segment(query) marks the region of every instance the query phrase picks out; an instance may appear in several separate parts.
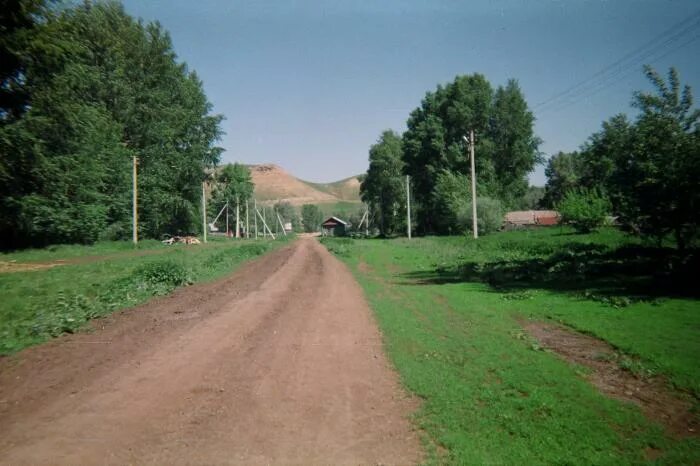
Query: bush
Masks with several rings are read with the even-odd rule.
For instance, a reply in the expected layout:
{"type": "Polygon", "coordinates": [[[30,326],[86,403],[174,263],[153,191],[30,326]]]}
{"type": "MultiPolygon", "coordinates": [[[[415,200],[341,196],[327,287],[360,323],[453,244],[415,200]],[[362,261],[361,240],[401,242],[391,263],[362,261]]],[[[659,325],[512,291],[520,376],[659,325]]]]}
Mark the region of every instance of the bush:
{"type": "Polygon", "coordinates": [[[611,205],[609,199],[597,190],[579,189],[567,191],[557,208],[561,216],[562,223],[570,224],[580,233],[588,233],[595,230],[604,224],[611,209],[611,205]]]}
{"type": "Polygon", "coordinates": [[[143,286],[152,290],[154,294],[165,294],[180,286],[191,284],[192,280],[189,272],[184,265],[170,260],[148,263],[135,270],[132,277],[143,286]]]}
{"type": "MultiPolygon", "coordinates": [[[[477,200],[477,224],[479,234],[487,234],[495,232],[499,230],[503,224],[504,212],[502,204],[499,200],[487,197],[479,197],[477,200]]],[[[472,209],[471,202],[467,202],[458,215],[458,222],[465,233],[471,233],[472,229],[472,209]]]]}

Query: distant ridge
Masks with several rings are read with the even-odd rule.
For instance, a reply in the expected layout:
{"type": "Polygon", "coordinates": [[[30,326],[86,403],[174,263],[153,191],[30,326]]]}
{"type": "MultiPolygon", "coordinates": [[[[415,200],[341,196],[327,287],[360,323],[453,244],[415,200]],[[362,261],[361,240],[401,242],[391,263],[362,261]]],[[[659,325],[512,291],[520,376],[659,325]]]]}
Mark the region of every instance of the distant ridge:
{"type": "Polygon", "coordinates": [[[322,204],[342,202],[356,203],[360,202],[359,190],[360,182],[357,176],[353,176],[331,183],[312,183],[297,178],[287,172],[282,168],[274,164],[261,164],[257,165],[249,165],[253,182],[255,186],[255,198],[259,201],[266,203],[285,201],[293,205],[312,204],[322,204]]]}

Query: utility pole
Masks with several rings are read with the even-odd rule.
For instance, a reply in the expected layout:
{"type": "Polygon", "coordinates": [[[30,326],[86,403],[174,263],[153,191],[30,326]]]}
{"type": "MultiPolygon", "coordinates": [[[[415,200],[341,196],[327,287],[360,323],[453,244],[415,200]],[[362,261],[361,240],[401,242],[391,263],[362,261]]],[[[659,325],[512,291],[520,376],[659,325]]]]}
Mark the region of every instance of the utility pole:
{"type": "Polygon", "coordinates": [[[470,152],[471,174],[472,207],[473,227],[473,234],[474,240],[478,238],[477,208],[476,189],[475,159],[475,138],[474,131],[472,128],[469,138],[463,135],[463,139],[468,143],[470,152]]]}
{"type": "MultiPolygon", "coordinates": [[[[256,241],[258,238],[258,231],[257,216],[254,216],[254,220],[255,236],[256,241]]],[[[257,201],[258,200],[254,199],[254,209],[256,213],[257,211],[257,201]]]]}
{"type": "Polygon", "coordinates": [[[248,239],[250,238],[249,225],[249,200],[246,200],[246,238],[248,239]]]}
{"type": "Polygon", "coordinates": [[[239,196],[236,196],[236,232],[235,236],[236,238],[240,238],[240,224],[239,219],[240,209],[239,200],[239,196]]]}
{"type": "Polygon", "coordinates": [[[406,189],[407,211],[407,234],[409,241],[411,238],[411,220],[410,197],[410,186],[409,175],[406,175],[406,189]]]}
{"type": "Polygon", "coordinates": [[[230,237],[229,222],[229,204],[228,199],[225,206],[226,212],[226,237],[228,238],[230,237]]]}
{"type": "Polygon", "coordinates": [[[369,217],[369,209],[368,211],[369,206],[367,205],[366,204],[365,219],[365,233],[366,237],[369,237],[369,231],[368,227],[369,217]]]}
{"type": "Polygon", "coordinates": [[[133,217],[132,226],[133,231],[132,236],[133,243],[136,245],[138,242],[138,205],[137,207],[138,194],[137,171],[138,159],[135,155],[133,158],[133,165],[132,174],[133,178],[132,201],[133,206],[132,213],[133,217]]]}
{"type": "Polygon", "coordinates": [[[202,210],[203,232],[203,242],[207,244],[207,233],[206,210],[206,200],[205,181],[203,181],[202,184],[202,210]]]}

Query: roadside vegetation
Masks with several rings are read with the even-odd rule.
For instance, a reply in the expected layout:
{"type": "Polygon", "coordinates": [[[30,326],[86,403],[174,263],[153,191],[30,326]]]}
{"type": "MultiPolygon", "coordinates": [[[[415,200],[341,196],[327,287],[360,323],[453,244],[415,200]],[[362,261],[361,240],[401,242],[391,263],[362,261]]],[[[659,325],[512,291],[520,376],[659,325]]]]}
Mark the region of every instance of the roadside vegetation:
{"type": "Polygon", "coordinates": [[[166,294],[179,287],[215,279],[228,274],[246,260],[259,256],[286,243],[284,239],[273,242],[249,240],[220,240],[205,245],[193,246],[178,245],[168,246],[153,242],[137,251],[152,254],[139,255],[124,247],[125,242],[101,243],[93,247],[60,247],[46,254],[23,252],[13,257],[29,259],[56,259],[61,251],[87,257],[108,253],[115,255],[97,261],[64,265],[38,270],[0,273],[0,354],[8,354],[67,332],[71,333],[79,330],[91,319],[106,315],[114,311],[140,304],[155,296],[166,294]]]}
{"type": "Polygon", "coordinates": [[[465,237],[428,237],[406,240],[323,238],[324,245],[351,266],[373,308],[384,337],[384,345],[406,388],[423,402],[413,421],[424,433],[430,462],[457,464],[674,464],[696,464],[700,459],[700,443],[697,432],[670,432],[661,419],[646,417],[636,405],[603,395],[588,379],[590,369],[566,361],[543,346],[524,329],[526,322],[551,322],[611,343],[618,353],[614,362],[637,377],[658,377],[698,415],[700,395],[700,315],[693,278],[699,269],[697,251],[678,252],[676,248],[650,247],[637,238],[608,227],[594,233],[577,234],[568,227],[495,233],[475,241],[465,237]]]}

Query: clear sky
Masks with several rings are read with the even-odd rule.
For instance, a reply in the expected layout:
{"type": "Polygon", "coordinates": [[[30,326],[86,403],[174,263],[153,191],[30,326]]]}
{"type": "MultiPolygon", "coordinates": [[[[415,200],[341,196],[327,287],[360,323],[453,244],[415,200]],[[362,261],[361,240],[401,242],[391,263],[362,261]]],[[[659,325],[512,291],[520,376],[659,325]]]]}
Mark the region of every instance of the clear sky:
{"type": "MultiPolygon", "coordinates": [[[[225,114],[224,161],[279,164],[298,177],[312,181],[332,181],[366,171],[368,149],[384,128],[404,131],[408,113],[419,104],[426,91],[453,79],[455,75],[481,72],[496,86],[513,77],[518,80],[537,118],[536,134],[544,140],[541,149],[547,156],[560,150],[575,150],[606,119],[619,112],[633,112],[629,105],[633,90],[650,88],[641,71],[641,63],[650,62],[664,73],[672,64],[678,68],[683,82],[691,85],[700,97],[700,18],[692,16],[700,9],[699,0],[484,0],[444,1],[380,0],[350,1],[125,0],[127,12],[148,21],[158,20],[170,31],[177,54],[199,74],[215,112],[225,114]],[[537,105],[592,77],[593,81],[541,107],[537,105]],[[619,65],[596,77],[596,73],[626,57],[619,65]]],[[[530,175],[533,184],[544,185],[543,166],[530,175]]]]}

